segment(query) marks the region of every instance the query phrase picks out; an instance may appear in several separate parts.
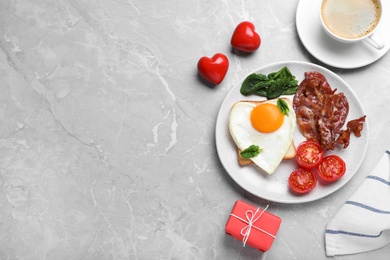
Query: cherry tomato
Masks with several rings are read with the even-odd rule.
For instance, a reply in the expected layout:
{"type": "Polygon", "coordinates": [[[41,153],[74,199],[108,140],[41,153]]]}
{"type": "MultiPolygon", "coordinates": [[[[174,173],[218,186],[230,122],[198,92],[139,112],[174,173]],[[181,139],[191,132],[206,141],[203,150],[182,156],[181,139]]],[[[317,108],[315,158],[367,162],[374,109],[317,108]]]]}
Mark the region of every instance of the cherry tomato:
{"type": "Polygon", "coordinates": [[[312,171],[307,169],[299,168],[297,169],[291,173],[288,180],[289,186],[293,191],[299,194],[304,194],[309,192],[315,187],[317,183],[317,179],[312,171]]]}
{"type": "Polygon", "coordinates": [[[225,55],[221,53],[217,53],[212,57],[210,58],[205,56],[200,58],[198,62],[197,67],[199,74],[204,78],[210,82],[217,85],[221,83],[225,76],[227,72],[229,67],[229,63],[228,59],[225,55]]]}
{"type": "Polygon", "coordinates": [[[247,52],[253,52],[257,50],[260,46],[261,42],[261,39],[258,33],[255,32],[255,28],[254,24],[248,21],[244,21],[237,25],[231,39],[231,45],[235,48],[242,51],[247,52]]]}
{"type": "Polygon", "coordinates": [[[324,154],[324,150],[321,147],[319,143],[312,141],[304,141],[299,145],[297,149],[296,160],[299,166],[303,168],[308,169],[316,167],[322,162],[324,154]]]}
{"type": "Polygon", "coordinates": [[[341,178],[344,174],[346,170],[346,165],[343,159],[336,155],[330,155],[325,157],[324,157],[322,162],[317,167],[317,169],[318,177],[322,180],[326,182],[333,182],[341,178]]]}

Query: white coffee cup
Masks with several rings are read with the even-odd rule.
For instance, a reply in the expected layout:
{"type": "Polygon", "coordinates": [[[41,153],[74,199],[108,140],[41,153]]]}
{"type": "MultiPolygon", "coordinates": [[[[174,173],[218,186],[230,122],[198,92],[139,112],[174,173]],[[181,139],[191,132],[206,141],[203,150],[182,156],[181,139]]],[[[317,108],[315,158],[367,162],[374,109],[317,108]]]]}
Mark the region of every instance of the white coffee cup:
{"type": "Polygon", "coordinates": [[[374,33],[380,24],[382,13],[382,5],[381,0],[322,0],[319,7],[319,14],[322,26],[327,34],[332,38],[340,42],[349,43],[355,43],[364,40],[372,46],[379,50],[383,48],[384,44],[374,33]]]}

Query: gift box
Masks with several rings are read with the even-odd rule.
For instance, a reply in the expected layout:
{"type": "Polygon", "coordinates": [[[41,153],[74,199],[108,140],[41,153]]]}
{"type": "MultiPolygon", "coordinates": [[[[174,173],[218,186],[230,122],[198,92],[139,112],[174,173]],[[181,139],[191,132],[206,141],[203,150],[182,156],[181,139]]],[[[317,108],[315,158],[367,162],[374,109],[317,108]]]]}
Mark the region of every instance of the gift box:
{"type": "Polygon", "coordinates": [[[258,208],[239,200],[237,200],[226,224],[225,231],[226,233],[243,242],[243,246],[248,245],[254,248],[256,248],[264,252],[268,251],[271,247],[281,223],[281,218],[266,211],[267,208],[263,209],[258,208]]]}

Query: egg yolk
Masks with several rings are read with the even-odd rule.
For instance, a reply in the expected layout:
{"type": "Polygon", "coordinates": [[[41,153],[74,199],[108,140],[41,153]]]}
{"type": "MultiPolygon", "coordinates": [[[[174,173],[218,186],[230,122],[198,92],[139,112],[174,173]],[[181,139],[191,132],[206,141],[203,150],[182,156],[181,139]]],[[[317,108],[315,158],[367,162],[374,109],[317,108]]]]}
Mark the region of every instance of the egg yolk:
{"type": "Polygon", "coordinates": [[[281,112],[277,105],[269,103],[264,103],[266,104],[261,104],[257,106],[252,110],[251,115],[251,121],[254,128],[260,132],[268,133],[271,132],[275,131],[280,128],[283,123],[284,119],[284,115],[281,112]]]}

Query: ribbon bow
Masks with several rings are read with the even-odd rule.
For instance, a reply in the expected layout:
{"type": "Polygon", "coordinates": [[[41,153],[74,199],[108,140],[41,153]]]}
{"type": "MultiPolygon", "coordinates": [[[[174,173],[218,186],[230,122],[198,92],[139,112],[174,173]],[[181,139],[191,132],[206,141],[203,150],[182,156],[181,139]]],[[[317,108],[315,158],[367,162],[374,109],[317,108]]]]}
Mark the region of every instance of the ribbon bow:
{"type": "Polygon", "coordinates": [[[245,213],[246,220],[234,214],[229,214],[232,216],[246,223],[247,225],[243,228],[241,229],[240,233],[243,237],[243,246],[244,248],[251,232],[251,229],[254,228],[274,238],[276,237],[272,234],[260,228],[253,225],[263,214],[267,209],[269,206],[268,204],[265,209],[261,211],[259,215],[257,216],[256,216],[260,209],[258,207],[255,212],[254,214],[252,210],[247,210],[245,213]]]}

